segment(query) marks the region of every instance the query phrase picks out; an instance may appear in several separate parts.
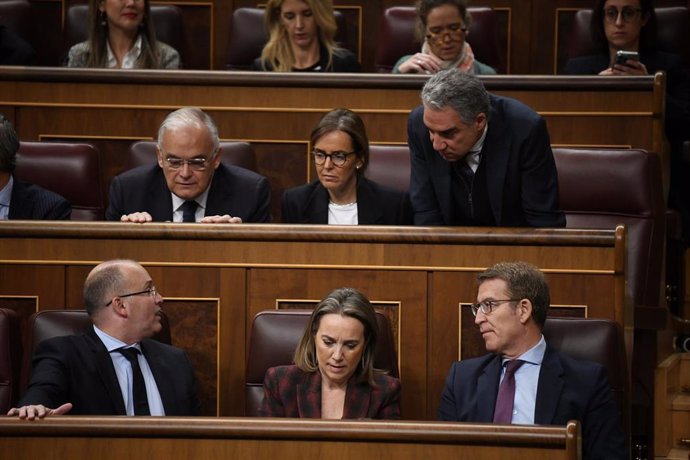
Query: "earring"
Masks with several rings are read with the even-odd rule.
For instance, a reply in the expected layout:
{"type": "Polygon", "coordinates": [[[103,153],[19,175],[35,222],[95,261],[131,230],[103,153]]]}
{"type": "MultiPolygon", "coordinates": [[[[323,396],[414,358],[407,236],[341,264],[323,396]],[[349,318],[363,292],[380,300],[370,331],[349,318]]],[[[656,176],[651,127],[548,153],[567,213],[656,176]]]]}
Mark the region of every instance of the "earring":
{"type": "Polygon", "coordinates": [[[100,14],[100,25],[103,27],[107,27],[107,16],[105,12],[101,11],[100,14]]]}

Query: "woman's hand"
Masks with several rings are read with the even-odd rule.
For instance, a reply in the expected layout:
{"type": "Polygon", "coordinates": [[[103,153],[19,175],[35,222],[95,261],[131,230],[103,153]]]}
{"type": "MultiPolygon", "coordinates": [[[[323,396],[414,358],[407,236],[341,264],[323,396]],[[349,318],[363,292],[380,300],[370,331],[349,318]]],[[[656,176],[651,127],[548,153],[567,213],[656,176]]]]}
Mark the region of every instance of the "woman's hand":
{"type": "Polygon", "coordinates": [[[441,61],[436,57],[431,55],[420,53],[416,53],[398,67],[399,73],[411,73],[432,74],[438,72],[441,67],[441,61]]]}
{"type": "Polygon", "coordinates": [[[632,76],[649,75],[645,65],[639,61],[629,59],[623,64],[615,64],[611,67],[606,69],[598,74],[600,75],[632,76]]]}

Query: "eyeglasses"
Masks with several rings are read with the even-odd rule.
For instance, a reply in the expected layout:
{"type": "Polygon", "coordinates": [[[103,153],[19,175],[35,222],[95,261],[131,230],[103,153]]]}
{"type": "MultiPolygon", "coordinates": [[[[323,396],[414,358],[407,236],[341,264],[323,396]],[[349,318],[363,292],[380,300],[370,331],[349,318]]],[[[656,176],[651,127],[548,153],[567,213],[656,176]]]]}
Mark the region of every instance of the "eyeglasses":
{"type": "Polygon", "coordinates": [[[348,152],[336,151],[329,154],[323,151],[319,150],[313,150],[312,153],[313,158],[316,165],[323,165],[326,161],[326,159],[330,159],[334,166],[341,167],[345,165],[348,156],[357,153],[355,152],[348,152]]]}
{"type": "Polygon", "coordinates": [[[486,315],[490,314],[496,308],[502,303],[519,301],[521,299],[504,299],[502,300],[486,300],[479,303],[475,303],[471,305],[471,309],[473,316],[476,316],[479,311],[486,315]]]}
{"type": "Polygon", "coordinates": [[[165,159],[165,161],[170,169],[174,170],[178,170],[184,167],[186,163],[192,170],[197,171],[202,171],[206,169],[209,163],[213,159],[213,155],[211,155],[211,158],[202,157],[198,157],[192,158],[187,160],[172,156],[168,155],[165,159]]]}
{"type": "MultiPolygon", "coordinates": [[[[149,288],[144,290],[132,293],[129,293],[121,295],[117,295],[116,297],[122,298],[146,294],[150,295],[151,297],[155,297],[159,294],[155,286],[153,286],[149,288]]],[[[108,306],[112,303],[114,299],[112,299],[105,305],[108,306]]]]}
{"type": "Polygon", "coordinates": [[[642,9],[629,6],[625,6],[619,11],[617,8],[613,7],[606,8],[604,11],[604,17],[607,22],[614,23],[618,20],[619,14],[625,24],[631,22],[637,19],[642,9]]]}
{"type": "Polygon", "coordinates": [[[468,28],[461,23],[455,23],[444,27],[434,27],[429,29],[426,36],[427,40],[432,40],[438,42],[443,42],[446,35],[452,40],[458,39],[459,37],[467,32],[468,28]]]}

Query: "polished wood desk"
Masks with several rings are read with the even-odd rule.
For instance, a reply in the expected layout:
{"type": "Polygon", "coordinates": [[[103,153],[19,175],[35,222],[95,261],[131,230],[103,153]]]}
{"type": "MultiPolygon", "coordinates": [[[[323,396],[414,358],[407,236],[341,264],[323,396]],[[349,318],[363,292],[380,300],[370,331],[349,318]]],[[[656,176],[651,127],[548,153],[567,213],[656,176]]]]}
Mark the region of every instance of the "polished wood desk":
{"type": "MultiPolygon", "coordinates": [[[[420,90],[428,77],[412,75],[356,74],[284,74],[243,72],[106,70],[0,67],[0,111],[13,122],[22,140],[44,140],[93,143],[101,152],[101,178],[105,196],[112,177],[126,168],[128,147],[133,141],[154,138],[161,122],[169,112],[183,106],[199,106],[209,113],[218,124],[221,138],[227,140],[243,140],[251,143],[257,155],[258,172],[269,178],[273,189],[273,216],[279,222],[282,190],[303,184],[315,178],[310,159],[309,133],[323,114],[335,107],[347,107],[362,115],[371,143],[398,144],[407,142],[407,119],[409,111],[420,104],[420,90]]],[[[553,146],[641,148],[661,155],[668,179],[668,158],[663,132],[664,74],[642,77],[482,76],[487,89],[495,94],[513,97],[530,106],[545,117],[553,146]]]]}
{"type": "Polygon", "coordinates": [[[252,459],[283,460],[322,459],[358,460],[371,458],[397,460],[428,458],[446,460],[462,458],[531,460],[548,459],[576,460],[581,458],[581,439],[579,423],[574,421],[563,427],[529,426],[497,426],[490,424],[372,421],[334,421],[287,419],[214,418],[82,417],[61,416],[32,422],[6,417],[0,418],[0,452],[11,453],[13,460],[55,459],[152,460],[201,460],[252,459]]]}
{"type": "Polygon", "coordinates": [[[447,372],[453,360],[484,354],[483,342],[475,327],[469,306],[476,298],[476,274],[500,260],[523,260],[535,264],[545,272],[551,288],[552,314],[615,319],[627,330],[628,357],[632,352],[633,313],[625,287],[625,229],[599,230],[424,227],[375,227],[361,226],[151,224],[0,221],[0,306],[16,309],[24,318],[39,309],[83,308],[82,289],[85,276],[96,263],[113,258],[134,258],[144,264],[165,300],[164,308],[170,320],[173,343],[188,351],[197,371],[205,415],[244,415],[244,378],[248,335],[254,314],[266,309],[311,307],[335,287],[350,286],[361,289],[390,320],[396,338],[403,389],[402,411],[404,419],[434,419],[447,372]]]}

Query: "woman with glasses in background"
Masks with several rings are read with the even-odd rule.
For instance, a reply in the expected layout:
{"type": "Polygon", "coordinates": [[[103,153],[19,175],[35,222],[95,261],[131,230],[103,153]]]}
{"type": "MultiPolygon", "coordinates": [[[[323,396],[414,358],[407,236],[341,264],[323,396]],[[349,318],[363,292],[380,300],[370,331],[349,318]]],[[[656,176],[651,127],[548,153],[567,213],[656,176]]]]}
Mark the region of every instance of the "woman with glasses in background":
{"type": "Polygon", "coordinates": [[[467,33],[471,19],[467,7],[467,0],[421,0],[416,5],[418,17],[417,26],[417,36],[423,42],[422,50],[418,53],[401,57],[394,67],[393,73],[421,73],[432,74],[448,68],[457,67],[466,73],[477,74],[496,74],[493,68],[476,60],[471,47],[466,41],[467,33]]]}
{"type": "Polygon", "coordinates": [[[684,238],[687,244],[690,239],[690,210],[687,198],[690,194],[690,165],[682,158],[683,142],[690,140],[690,78],[687,65],[680,56],[660,51],[657,46],[657,20],[652,0],[597,0],[592,13],[590,31],[594,44],[599,48],[596,54],[572,58],[566,64],[565,73],[579,75],[628,76],[652,75],[658,71],[666,71],[666,89],[665,131],[671,147],[671,172],[669,196],[669,206],[678,210],[682,215],[684,238]],[[619,50],[639,52],[639,60],[629,59],[622,63],[616,63],[616,55],[619,50]]]}
{"type": "Polygon", "coordinates": [[[269,39],[262,51],[261,57],[256,59],[253,64],[254,70],[260,70],[286,72],[294,71],[313,72],[359,72],[360,66],[354,54],[346,49],[339,47],[335,41],[335,36],[337,28],[331,0],[268,0],[265,11],[265,24],[269,34],[269,39]]]}
{"type": "Polygon", "coordinates": [[[661,52],[656,48],[657,30],[657,22],[652,0],[597,0],[591,15],[590,31],[592,39],[598,50],[596,54],[578,57],[568,60],[564,71],[569,74],[597,75],[644,75],[651,74],[658,70],[667,70],[680,65],[680,57],[672,54],[661,52]],[[618,51],[631,51],[639,53],[639,60],[629,59],[622,63],[616,63],[616,55],[618,51]]]}
{"type": "Polygon", "coordinates": [[[179,53],[172,47],[156,39],[151,17],[149,0],[89,0],[88,40],[74,45],[68,52],[67,67],[169,69],[177,69],[180,65],[179,53]]]}
{"type": "Polygon", "coordinates": [[[308,184],[289,189],[284,192],[282,204],[282,222],[287,223],[332,224],[353,225],[412,225],[412,212],[408,194],[385,187],[365,178],[364,173],[369,161],[369,144],[363,121],[357,114],[347,109],[340,108],[327,113],[319,122],[311,134],[312,155],[318,179],[308,184]]]}

